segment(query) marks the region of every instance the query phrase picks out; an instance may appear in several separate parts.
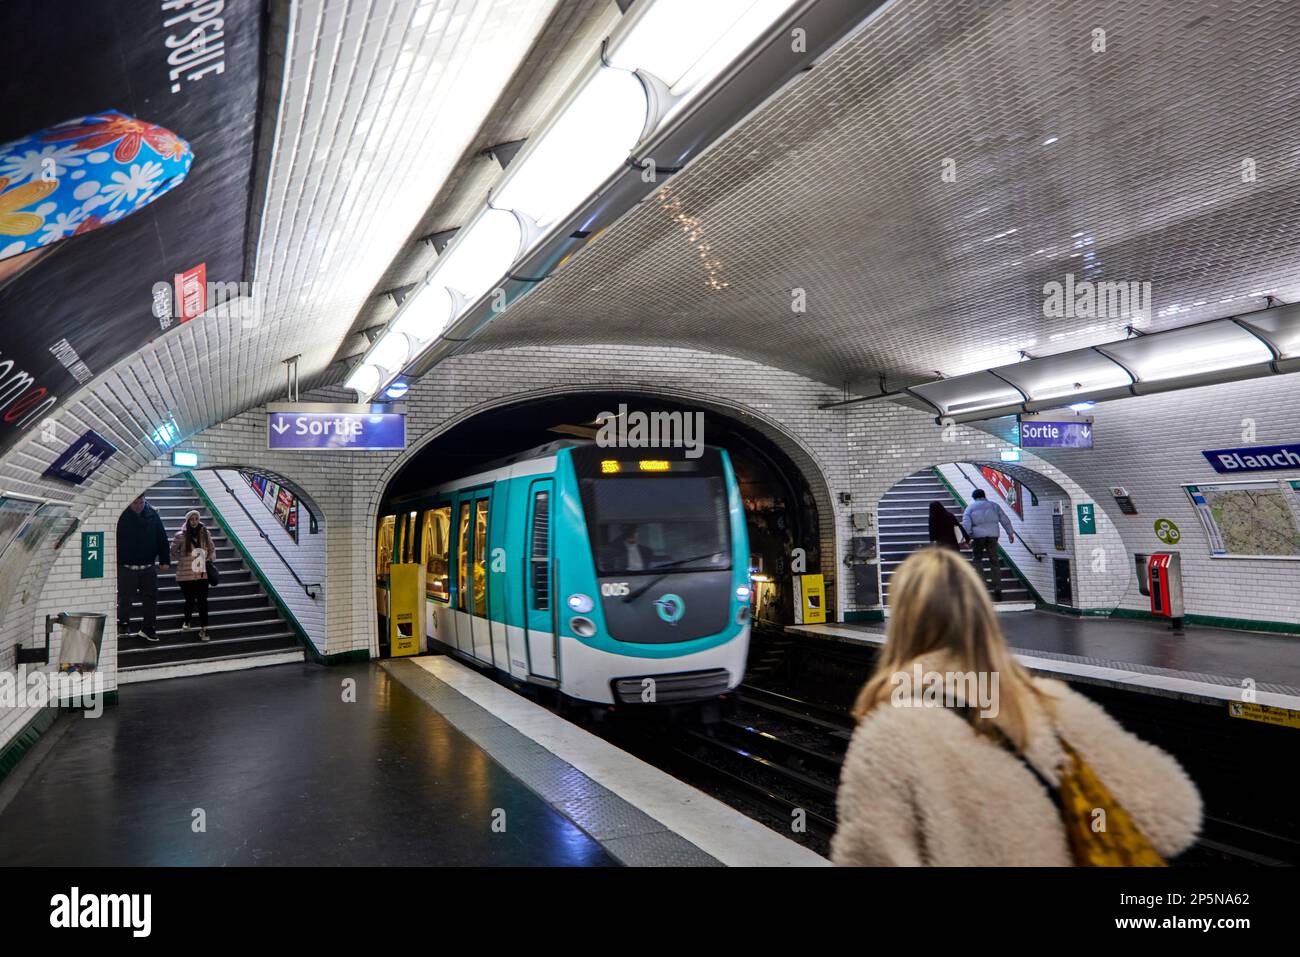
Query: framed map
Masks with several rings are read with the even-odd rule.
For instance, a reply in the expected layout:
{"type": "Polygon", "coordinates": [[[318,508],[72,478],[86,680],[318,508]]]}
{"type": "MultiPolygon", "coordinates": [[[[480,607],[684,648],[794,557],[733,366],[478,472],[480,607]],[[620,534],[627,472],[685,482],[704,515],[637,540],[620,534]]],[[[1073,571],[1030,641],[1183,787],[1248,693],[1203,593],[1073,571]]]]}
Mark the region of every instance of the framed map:
{"type": "Polygon", "coordinates": [[[1267,480],[1189,485],[1184,486],[1206,532],[1212,557],[1231,558],[1260,558],[1300,560],[1300,497],[1295,494],[1297,483],[1267,480]]]}

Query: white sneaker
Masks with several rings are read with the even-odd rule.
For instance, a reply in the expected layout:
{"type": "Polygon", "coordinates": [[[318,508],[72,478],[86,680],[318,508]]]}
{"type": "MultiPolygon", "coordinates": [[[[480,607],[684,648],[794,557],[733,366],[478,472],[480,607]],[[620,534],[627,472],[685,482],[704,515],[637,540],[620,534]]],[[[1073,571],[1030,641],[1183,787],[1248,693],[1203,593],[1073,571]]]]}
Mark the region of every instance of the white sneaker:
{"type": "Polygon", "coordinates": [[[199,634],[199,640],[205,642],[209,640],[209,636],[206,628],[201,628],[199,634]]]}
{"type": "Polygon", "coordinates": [[[190,623],[182,622],[181,627],[181,631],[188,631],[192,630],[192,626],[190,623]]]}

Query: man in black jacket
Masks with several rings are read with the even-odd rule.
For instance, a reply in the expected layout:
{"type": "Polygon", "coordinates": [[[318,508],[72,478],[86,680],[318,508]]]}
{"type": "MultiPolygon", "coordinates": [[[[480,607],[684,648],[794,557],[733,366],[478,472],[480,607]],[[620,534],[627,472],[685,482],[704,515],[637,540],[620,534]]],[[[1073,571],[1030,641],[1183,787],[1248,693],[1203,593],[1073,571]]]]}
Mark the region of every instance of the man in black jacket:
{"type": "Polygon", "coordinates": [[[170,545],[160,517],[141,495],[131,502],[119,519],[117,529],[118,593],[118,633],[120,637],[129,637],[131,612],[136,594],[140,596],[143,615],[143,627],[139,635],[151,642],[158,641],[156,632],[157,571],[155,559],[163,572],[169,571],[170,545]]]}

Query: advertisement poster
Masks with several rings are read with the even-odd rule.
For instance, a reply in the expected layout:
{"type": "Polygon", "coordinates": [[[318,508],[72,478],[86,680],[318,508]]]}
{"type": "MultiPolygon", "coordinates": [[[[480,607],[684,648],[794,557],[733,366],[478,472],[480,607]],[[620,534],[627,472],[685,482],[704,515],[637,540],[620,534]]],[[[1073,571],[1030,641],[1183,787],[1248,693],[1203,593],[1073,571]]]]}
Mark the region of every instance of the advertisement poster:
{"type": "Polygon", "coordinates": [[[298,541],[298,517],[299,503],[297,497],[288,489],[259,474],[241,471],[240,474],[248,485],[260,495],[263,504],[286,530],[294,541],[298,541]]]}
{"type": "Polygon", "coordinates": [[[979,470],[984,478],[1013,509],[1019,518],[1024,519],[1022,487],[1018,480],[997,470],[982,465],[979,470]]]}
{"type": "Polygon", "coordinates": [[[245,292],[245,247],[260,90],[261,0],[168,0],[106,3],[101,0],[6,0],[0,6],[0,61],[4,66],[4,110],[0,112],[0,455],[33,430],[78,388],[188,317],[197,304],[214,305],[211,289],[220,288],[219,302],[245,292]],[[175,302],[178,279],[187,298],[175,302]],[[193,284],[200,275],[207,283],[206,293],[193,284]]]}

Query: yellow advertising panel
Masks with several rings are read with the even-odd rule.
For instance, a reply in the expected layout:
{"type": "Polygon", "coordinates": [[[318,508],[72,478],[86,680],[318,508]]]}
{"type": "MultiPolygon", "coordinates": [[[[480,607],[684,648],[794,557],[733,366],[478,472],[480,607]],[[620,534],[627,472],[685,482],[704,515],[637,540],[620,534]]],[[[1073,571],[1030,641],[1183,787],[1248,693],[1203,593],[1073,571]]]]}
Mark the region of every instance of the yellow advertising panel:
{"type": "Polygon", "coordinates": [[[1229,702],[1228,708],[1229,716],[1264,723],[1294,728],[1300,728],[1300,711],[1248,702],[1229,702]]]}
{"type": "Polygon", "coordinates": [[[391,567],[389,603],[390,653],[393,657],[414,655],[420,653],[425,631],[425,565],[418,563],[394,563],[391,567]]]}
{"type": "Polygon", "coordinates": [[[819,574],[799,575],[796,580],[797,587],[795,591],[798,602],[797,623],[809,624],[826,622],[826,613],[823,576],[819,574]]]}

